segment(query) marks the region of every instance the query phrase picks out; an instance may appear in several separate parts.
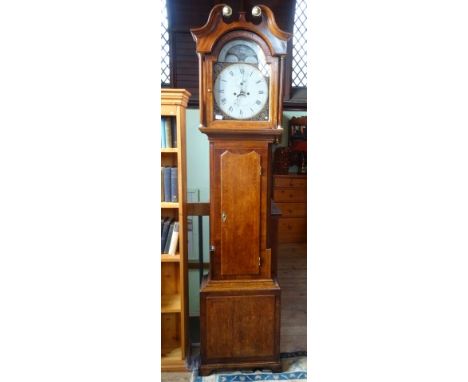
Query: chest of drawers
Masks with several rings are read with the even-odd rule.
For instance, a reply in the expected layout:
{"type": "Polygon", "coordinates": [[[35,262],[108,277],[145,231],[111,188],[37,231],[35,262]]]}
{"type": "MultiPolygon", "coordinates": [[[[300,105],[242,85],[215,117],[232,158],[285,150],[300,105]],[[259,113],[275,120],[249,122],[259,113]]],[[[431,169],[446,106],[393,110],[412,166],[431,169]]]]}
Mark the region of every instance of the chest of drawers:
{"type": "Polygon", "coordinates": [[[306,175],[274,175],[273,194],[273,198],[277,206],[281,211],[282,215],[279,220],[278,225],[278,243],[297,243],[306,242],[306,232],[307,210],[306,206],[307,198],[307,180],[306,175]]]}

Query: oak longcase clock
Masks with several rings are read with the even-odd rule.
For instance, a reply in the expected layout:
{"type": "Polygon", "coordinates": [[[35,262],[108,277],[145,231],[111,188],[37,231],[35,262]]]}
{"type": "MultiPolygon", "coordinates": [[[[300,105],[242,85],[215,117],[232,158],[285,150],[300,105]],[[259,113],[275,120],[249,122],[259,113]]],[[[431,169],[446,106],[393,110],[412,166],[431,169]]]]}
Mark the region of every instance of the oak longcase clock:
{"type": "Polygon", "coordinates": [[[281,108],[284,59],[287,49],[287,42],[291,35],[278,28],[271,10],[263,5],[252,7],[252,22],[247,20],[243,11],[235,18],[230,7],[220,4],[213,8],[205,25],[191,30],[199,56],[200,86],[200,131],[208,136],[210,146],[210,271],[203,281],[200,292],[201,348],[201,364],[200,371],[202,375],[221,368],[261,368],[280,369],[279,350],[280,326],[280,287],[276,279],[276,258],[271,206],[271,145],[282,133],[281,122],[282,112],[281,108]]]}

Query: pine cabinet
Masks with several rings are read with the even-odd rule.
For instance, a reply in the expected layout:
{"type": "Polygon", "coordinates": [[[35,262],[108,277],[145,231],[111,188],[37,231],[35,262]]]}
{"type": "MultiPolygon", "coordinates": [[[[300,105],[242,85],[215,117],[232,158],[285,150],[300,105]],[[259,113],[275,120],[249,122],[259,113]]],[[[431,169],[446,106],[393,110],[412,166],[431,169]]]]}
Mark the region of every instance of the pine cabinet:
{"type": "Polygon", "coordinates": [[[190,93],[182,89],[162,89],[161,94],[161,117],[170,119],[170,123],[174,128],[176,147],[161,148],[161,166],[177,168],[177,180],[175,188],[177,192],[177,202],[161,202],[161,216],[179,222],[178,249],[174,255],[165,254],[161,253],[161,352],[162,356],[161,365],[162,371],[186,371],[185,361],[188,351],[188,341],[187,318],[188,313],[187,272],[186,184],[186,156],[185,120],[186,108],[190,93]]]}
{"type": "Polygon", "coordinates": [[[307,202],[307,179],[306,175],[297,175],[292,174],[288,175],[274,175],[274,179],[273,198],[277,206],[281,211],[283,215],[279,218],[278,239],[278,243],[299,243],[306,242],[307,202]]]}

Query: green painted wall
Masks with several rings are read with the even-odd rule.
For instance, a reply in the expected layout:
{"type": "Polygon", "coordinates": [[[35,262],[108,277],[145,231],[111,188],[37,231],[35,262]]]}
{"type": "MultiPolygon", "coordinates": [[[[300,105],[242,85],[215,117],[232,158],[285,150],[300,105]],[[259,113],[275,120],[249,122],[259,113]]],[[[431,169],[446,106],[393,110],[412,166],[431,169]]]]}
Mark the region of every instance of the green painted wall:
{"type": "Polygon", "coordinates": [[[186,114],[186,140],[187,176],[187,189],[200,189],[200,202],[209,202],[209,143],[206,135],[201,133],[198,128],[200,122],[198,109],[187,109],[186,114]]]}
{"type": "MultiPolygon", "coordinates": [[[[187,109],[186,114],[186,147],[187,169],[187,190],[199,190],[199,202],[209,202],[209,145],[207,136],[201,133],[198,128],[200,123],[199,114],[199,109],[187,109]]],[[[188,275],[189,305],[189,316],[199,316],[199,270],[189,270],[188,275]]],[[[189,245],[188,260],[198,261],[199,245],[198,241],[199,229],[198,218],[194,216],[192,224],[192,245],[189,245]]],[[[209,217],[203,217],[203,244],[204,262],[208,262],[209,244],[209,217]]]]}
{"type": "MultiPolygon", "coordinates": [[[[199,122],[199,109],[187,109],[186,116],[186,131],[187,177],[187,190],[199,190],[199,202],[209,202],[209,145],[207,137],[198,130],[199,122]]],[[[189,312],[190,316],[199,316],[199,270],[189,270],[189,312]]],[[[189,251],[188,256],[189,260],[198,260],[198,221],[195,217],[192,223],[192,245],[189,245],[189,251]]],[[[284,132],[279,146],[287,146],[287,128],[289,120],[293,117],[303,116],[307,114],[306,112],[296,111],[285,111],[283,114],[283,124],[284,132]]],[[[203,217],[203,235],[204,261],[208,263],[209,237],[209,217],[203,217]]]]}

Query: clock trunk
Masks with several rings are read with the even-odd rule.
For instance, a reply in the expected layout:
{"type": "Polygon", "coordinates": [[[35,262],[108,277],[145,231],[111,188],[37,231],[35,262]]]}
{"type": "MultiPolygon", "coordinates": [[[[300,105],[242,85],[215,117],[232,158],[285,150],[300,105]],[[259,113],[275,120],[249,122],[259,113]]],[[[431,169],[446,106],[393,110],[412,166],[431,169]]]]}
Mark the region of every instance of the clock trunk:
{"type": "Polygon", "coordinates": [[[239,279],[254,279],[270,277],[272,272],[270,268],[271,256],[267,241],[270,190],[269,186],[271,177],[270,168],[270,143],[259,141],[249,142],[242,139],[233,140],[218,139],[212,139],[210,146],[211,158],[210,205],[211,209],[210,218],[210,240],[212,245],[211,268],[210,277],[214,280],[239,279]]]}

